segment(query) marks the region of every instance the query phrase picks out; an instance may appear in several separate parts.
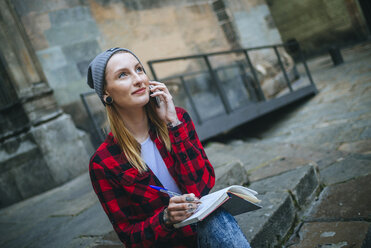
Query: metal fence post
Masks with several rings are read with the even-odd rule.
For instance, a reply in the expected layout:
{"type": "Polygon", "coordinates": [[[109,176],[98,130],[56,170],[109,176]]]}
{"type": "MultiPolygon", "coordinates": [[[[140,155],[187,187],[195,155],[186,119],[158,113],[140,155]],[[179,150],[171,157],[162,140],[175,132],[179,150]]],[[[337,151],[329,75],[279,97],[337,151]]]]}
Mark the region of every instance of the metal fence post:
{"type": "Polygon", "coordinates": [[[305,58],[304,54],[300,48],[299,47],[299,52],[301,60],[304,66],[305,70],[310,82],[310,84],[316,88],[316,94],[318,91],[315,85],[310,72],[307,64],[305,58]]]}
{"type": "Polygon", "coordinates": [[[158,81],[158,79],[152,64],[153,63],[149,61],[148,64],[154,80],[157,81],[158,81]]]}
{"type": "Polygon", "coordinates": [[[263,92],[261,88],[259,80],[257,74],[248,54],[247,50],[244,50],[244,54],[245,56],[251,71],[253,75],[253,77],[256,83],[256,85],[255,85],[257,89],[259,94],[259,98],[264,101],[266,100],[263,92]]]}
{"type": "Polygon", "coordinates": [[[258,101],[258,97],[256,93],[255,89],[253,86],[252,80],[248,74],[247,74],[243,64],[242,63],[238,63],[238,67],[240,72],[240,76],[242,80],[242,86],[247,90],[250,97],[251,97],[252,101],[256,102],[258,101]]]}
{"type": "Polygon", "coordinates": [[[91,119],[95,130],[101,142],[102,142],[106,139],[105,138],[102,133],[102,130],[101,130],[96,122],[96,119],[94,118],[92,113],[86,101],[85,96],[87,95],[94,94],[94,92],[90,92],[88,93],[84,93],[80,94],[81,99],[90,119],[91,119]]]}
{"type": "Polygon", "coordinates": [[[289,88],[290,92],[293,92],[293,90],[289,79],[286,71],[284,67],[280,56],[278,51],[277,46],[273,46],[275,52],[281,69],[284,75],[284,77],[286,81],[289,88]]]}
{"type": "Polygon", "coordinates": [[[181,83],[190,102],[191,108],[192,106],[193,111],[195,114],[195,118],[198,124],[201,124],[202,122],[202,120],[200,116],[195,103],[192,96],[188,86],[185,81],[183,77],[184,76],[180,76],[181,83]]]}
{"type": "Polygon", "coordinates": [[[217,90],[221,98],[223,104],[227,114],[232,112],[232,109],[227,98],[225,94],[225,92],[222,88],[216,74],[215,73],[212,68],[208,57],[207,55],[203,55],[204,59],[209,71],[211,77],[214,82],[215,82],[217,90]]]}

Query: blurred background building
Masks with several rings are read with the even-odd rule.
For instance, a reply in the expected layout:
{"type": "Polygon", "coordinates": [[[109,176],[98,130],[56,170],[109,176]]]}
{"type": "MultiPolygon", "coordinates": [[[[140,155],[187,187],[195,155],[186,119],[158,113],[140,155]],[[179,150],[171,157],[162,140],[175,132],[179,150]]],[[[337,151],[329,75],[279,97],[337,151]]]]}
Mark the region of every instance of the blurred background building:
{"type": "MultiPolygon", "coordinates": [[[[89,156],[93,151],[89,137],[85,132],[91,133],[93,128],[79,95],[90,90],[86,84],[86,75],[88,64],[99,52],[112,47],[125,47],[135,52],[145,65],[148,60],[177,56],[276,44],[296,39],[307,55],[322,53],[332,46],[346,46],[369,38],[370,32],[370,3],[365,0],[220,0],[213,1],[197,0],[52,0],[1,0],[0,13],[0,67],[1,77],[0,164],[1,168],[0,181],[1,207],[34,195],[60,184],[87,170],[89,156]]],[[[276,78],[278,64],[271,59],[275,53],[262,51],[252,53],[253,63],[262,79],[276,78]]],[[[185,61],[156,67],[156,71],[164,77],[191,70],[201,65],[185,61]]],[[[293,60],[288,52],[282,49],[281,53],[286,68],[293,69],[293,60]]],[[[230,58],[212,60],[213,65],[224,65],[230,58]]],[[[270,92],[267,85],[265,91],[270,92]]]]}

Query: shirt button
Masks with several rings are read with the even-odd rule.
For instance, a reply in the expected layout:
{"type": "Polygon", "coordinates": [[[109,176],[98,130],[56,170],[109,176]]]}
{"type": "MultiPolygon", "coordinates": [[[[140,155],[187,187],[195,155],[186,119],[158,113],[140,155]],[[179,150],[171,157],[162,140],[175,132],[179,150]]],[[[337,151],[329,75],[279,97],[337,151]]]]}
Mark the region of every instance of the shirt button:
{"type": "Polygon", "coordinates": [[[177,137],[179,136],[179,133],[177,131],[174,136],[177,137]]]}

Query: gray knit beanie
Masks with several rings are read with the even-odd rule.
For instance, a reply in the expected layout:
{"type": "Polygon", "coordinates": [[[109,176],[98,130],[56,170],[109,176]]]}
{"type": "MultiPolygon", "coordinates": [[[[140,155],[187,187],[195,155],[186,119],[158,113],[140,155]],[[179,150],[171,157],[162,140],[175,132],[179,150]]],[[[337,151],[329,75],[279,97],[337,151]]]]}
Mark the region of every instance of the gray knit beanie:
{"type": "Polygon", "coordinates": [[[143,68],[143,66],[138,58],[134,53],[127,49],[117,47],[115,48],[108,49],[108,50],[97,55],[91,63],[89,64],[87,78],[87,83],[90,87],[90,88],[94,89],[100,99],[105,106],[105,103],[103,97],[104,93],[103,91],[105,80],[105,71],[108,61],[116,52],[123,51],[131,53],[138,61],[142,66],[143,68]]]}

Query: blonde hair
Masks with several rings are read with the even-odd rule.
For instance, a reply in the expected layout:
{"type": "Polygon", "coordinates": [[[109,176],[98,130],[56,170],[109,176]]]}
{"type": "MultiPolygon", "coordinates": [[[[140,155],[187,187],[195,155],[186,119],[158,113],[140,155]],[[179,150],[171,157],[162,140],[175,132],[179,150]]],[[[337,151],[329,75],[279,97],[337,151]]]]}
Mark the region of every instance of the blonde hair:
{"type": "MultiPolygon", "coordinates": [[[[118,144],[126,157],[129,163],[141,173],[147,170],[147,166],[141,157],[141,146],[139,142],[135,139],[131,133],[126,127],[114,105],[106,105],[107,116],[111,131],[118,144]]],[[[170,153],[171,149],[171,144],[167,127],[165,122],[159,118],[157,114],[155,109],[155,105],[153,101],[149,101],[145,108],[148,118],[154,126],[156,133],[159,138],[161,142],[164,142],[166,148],[170,153]]]]}
{"type": "MultiPolygon", "coordinates": [[[[145,172],[147,170],[147,166],[141,157],[141,147],[140,143],[136,140],[128,129],[127,129],[116,108],[113,104],[109,105],[107,103],[106,108],[108,122],[113,135],[117,142],[123,153],[126,157],[129,163],[141,173],[145,172]]],[[[166,148],[170,153],[171,149],[171,143],[166,123],[158,117],[156,110],[156,106],[154,102],[150,100],[145,106],[145,111],[150,122],[154,125],[156,133],[161,142],[164,142],[166,148]]]]}

